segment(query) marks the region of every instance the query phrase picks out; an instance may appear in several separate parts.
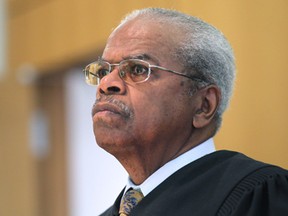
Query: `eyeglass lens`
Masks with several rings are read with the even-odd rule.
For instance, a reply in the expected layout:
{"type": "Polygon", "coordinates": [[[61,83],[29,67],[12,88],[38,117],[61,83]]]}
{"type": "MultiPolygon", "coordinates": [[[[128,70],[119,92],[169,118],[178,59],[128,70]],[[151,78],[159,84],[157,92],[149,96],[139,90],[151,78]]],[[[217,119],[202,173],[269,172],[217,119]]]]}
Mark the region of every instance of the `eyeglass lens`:
{"type": "Polygon", "coordinates": [[[120,77],[126,82],[129,83],[138,83],[143,82],[147,80],[150,74],[150,70],[149,63],[146,62],[142,60],[132,59],[128,60],[124,60],[118,64],[111,64],[107,62],[103,61],[98,61],[90,64],[84,69],[86,80],[87,83],[91,85],[95,85],[99,84],[100,80],[105,76],[112,72],[112,71],[115,66],[119,66],[118,72],[120,77]]]}

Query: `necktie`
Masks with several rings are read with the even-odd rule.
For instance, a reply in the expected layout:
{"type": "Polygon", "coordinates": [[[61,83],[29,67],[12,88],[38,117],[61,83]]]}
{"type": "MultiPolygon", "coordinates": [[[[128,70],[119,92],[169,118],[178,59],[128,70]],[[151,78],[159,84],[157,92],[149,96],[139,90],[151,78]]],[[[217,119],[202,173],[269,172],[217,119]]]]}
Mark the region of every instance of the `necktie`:
{"type": "Polygon", "coordinates": [[[128,216],[133,208],[140,202],[143,197],[143,195],[141,191],[140,190],[136,190],[132,189],[127,191],[121,201],[119,212],[119,216],[128,216]]]}

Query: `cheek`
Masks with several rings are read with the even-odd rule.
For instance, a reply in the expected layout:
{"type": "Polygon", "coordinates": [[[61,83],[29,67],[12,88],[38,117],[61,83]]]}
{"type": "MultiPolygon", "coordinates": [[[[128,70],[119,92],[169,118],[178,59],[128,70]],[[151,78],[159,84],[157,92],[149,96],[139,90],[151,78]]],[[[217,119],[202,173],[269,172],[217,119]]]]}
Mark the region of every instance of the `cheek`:
{"type": "Polygon", "coordinates": [[[151,80],[150,87],[146,88],[142,91],[140,90],[136,92],[130,92],[130,100],[132,104],[135,113],[135,126],[139,127],[143,130],[148,127],[157,131],[157,127],[167,127],[174,122],[182,120],[185,118],[188,120],[189,110],[187,109],[190,99],[185,89],[183,82],[179,82],[177,85],[175,82],[158,85],[154,85],[153,80],[151,80]],[[166,89],[160,87],[163,86],[170,86],[170,88],[166,89]]]}
{"type": "Polygon", "coordinates": [[[154,128],[154,130],[158,127],[163,126],[163,124],[167,124],[167,122],[174,116],[172,115],[175,111],[174,108],[176,108],[172,105],[171,104],[171,100],[167,100],[163,95],[159,96],[155,94],[147,97],[143,97],[134,105],[135,119],[136,123],[143,129],[148,128],[154,128]]]}

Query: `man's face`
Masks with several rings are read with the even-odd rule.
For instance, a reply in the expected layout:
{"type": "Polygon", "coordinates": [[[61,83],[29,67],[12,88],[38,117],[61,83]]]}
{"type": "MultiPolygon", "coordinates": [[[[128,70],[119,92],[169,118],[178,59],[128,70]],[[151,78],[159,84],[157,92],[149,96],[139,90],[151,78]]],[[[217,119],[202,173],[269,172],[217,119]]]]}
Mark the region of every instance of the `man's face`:
{"type": "MultiPolygon", "coordinates": [[[[181,144],[185,142],[193,129],[192,124],[193,113],[195,111],[191,102],[192,98],[187,93],[192,81],[187,78],[183,77],[161,70],[153,69],[150,77],[145,83],[126,83],[118,76],[118,66],[110,74],[102,78],[97,90],[97,102],[93,108],[93,123],[94,131],[98,145],[117,157],[129,154],[138,154],[149,158],[149,155],[157,154],[164,160],[175,155],[181,144]]],[[[157,65],[181,72],[183,68],[171,54],[175,46],[174,41],[180,40],[181,36],[171,30],[160,25],[147,20],[135,19],[137,20],[130,21],[114,31],[109,38],[102,57],[106,61],[113,63],[118,63],[125,59],[134,58],[138,56],[145,56],[145,58],[151,65],[157,65]]]]}

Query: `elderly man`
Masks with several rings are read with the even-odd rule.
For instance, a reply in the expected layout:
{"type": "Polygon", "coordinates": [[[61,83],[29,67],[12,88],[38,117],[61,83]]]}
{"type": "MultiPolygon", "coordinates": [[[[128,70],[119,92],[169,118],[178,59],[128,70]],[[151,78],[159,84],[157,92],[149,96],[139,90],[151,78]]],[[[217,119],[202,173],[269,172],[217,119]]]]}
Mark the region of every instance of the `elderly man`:
{"type": "Polygon", "coordinates": [[[112,206],[102,216],[123,215],[164,216],[177,215],[210,216],[214,215],[261,216],[269,215],[288,216],[288,172],[280,168],[253,160],[239,153],[228,151],[215,151],[213,137],[221,125],[222,115],[227,106],[232,92],[235,73],[233,52],[228,42],[218,30],[203,21],[176,11],[157,8],[151,8],[135,11],[127,16],[112,33],[109,38],[101,58],[87,66],[84,70],[87,83],[98,86],[96,101],[92,111],[94,131],[98,145],[117,158],[130,175],[127,184],[112,206]]]}

